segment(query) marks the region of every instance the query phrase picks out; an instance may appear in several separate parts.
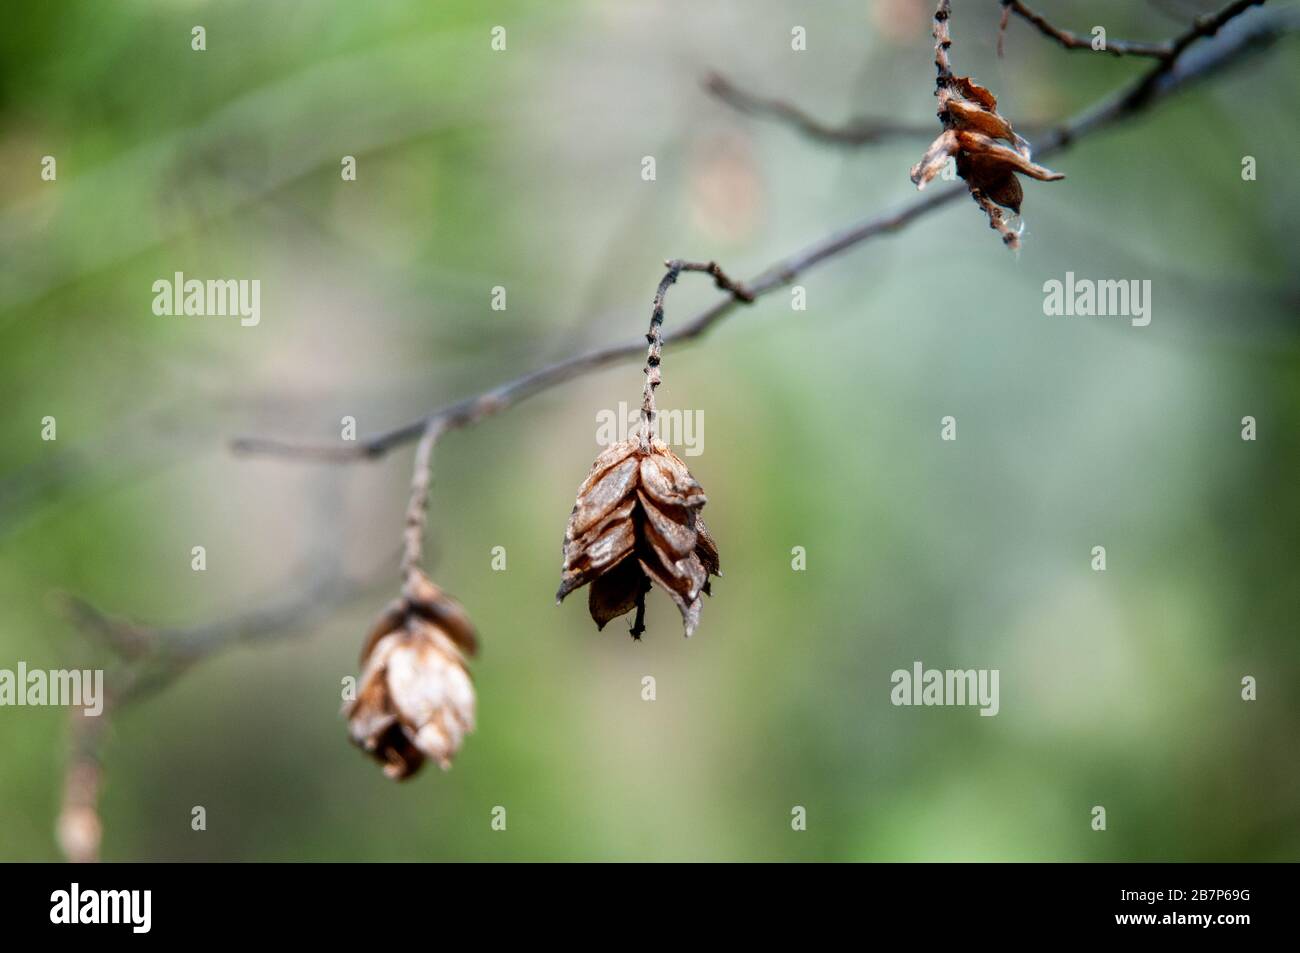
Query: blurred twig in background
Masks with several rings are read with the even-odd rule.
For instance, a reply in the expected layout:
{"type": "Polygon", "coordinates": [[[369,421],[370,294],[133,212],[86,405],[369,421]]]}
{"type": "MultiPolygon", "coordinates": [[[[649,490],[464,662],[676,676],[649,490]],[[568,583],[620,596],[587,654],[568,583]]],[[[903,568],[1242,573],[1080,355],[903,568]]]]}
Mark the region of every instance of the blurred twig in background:
{"type": "Polygon", "coordinates": [[[313,574],[298,593],[276,604],[208,623],[180,629],[150,628],[107,615],[86,601],[66,594],[56,597],[65,615],[78,630],[109,650],[117,661],[106,672],[102,713],[92,717],[77,709],[71,710],[67,768],[57,828],[58,841],[67,859],[74,861],[98,860],[102,827],[98,810],[104,744],[115,713],[164,689],[199,661],[235,645],[257,644],[310,632],[316,622],[368,587],[364,581],[339,577],[333,570],[321,570],[313,574]]]}
{"type": "Polygon", "coordinates": [[[1107,37],[1102,47],[1094,47],[1092,38],[1081,37],[1075,33],[1055,27],[1047,19],[1018,0],[1001,0],[1003,8],[999,29],[997,47],[999,57],[1003,55],[1005,32],[1012,13],[1022,18],[1067,49],[1073,50],[1082,49],[1107,53],[1113,56],[1142,56],[1166,60],[1172,55],[1172,42],[1150,43],[1111,39],[1107,37]]]}
{"type": "Polygon", "coordinates": [[[740,112],[758,116],[769,116],[792,126],[812,140],[833,145],[868,145],[898,138],[928,137],[932,132],[931,124],[908,123],[877,117],[858,117],[839,125],[827,123],[812,116],[793,104],[779,99],[762,97],[741,89],[719,73],[712,73],[706,77],[704,85],[707,91],[740,112]]]}

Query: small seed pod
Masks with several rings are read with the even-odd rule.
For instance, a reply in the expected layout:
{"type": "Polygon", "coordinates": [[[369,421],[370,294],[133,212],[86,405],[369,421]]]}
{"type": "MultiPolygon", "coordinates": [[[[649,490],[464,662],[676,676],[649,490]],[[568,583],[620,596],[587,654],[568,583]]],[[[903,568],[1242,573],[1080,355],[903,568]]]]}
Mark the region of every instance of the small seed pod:
{"type": "Polygon", "coordinates": [[[476,698],[465,660],[477,652],[476,634],[462,607],[433,584],[421,570],[410,569],[402,595],[380,615],[362,650],[363,670],[356,699],[344,708],[352,740],[382,764],[385,775],[398,781],[414,774],[428,757],[447,770],[466,736],[474,727],[476,698]]]}
{"type": "Polygon", "coordinates": [[[728,278],[715,263],[697,264],[674,260],[666,263],[668,269],[654,298],[639,433],[608,448],[598,456],[577,495],[564,537],[562,579],[557,594],[557,603],[574,590],[590,583],[589,611],[598,628],[635,609],[631,636],[637,640],[645,629],[645,596],[654,585],[664,590],[678,606],[688,638],[698,626],[703,596],[710,594],[709,576],[720,575],[718,549],[699,514],[706,502],[705,494],[682,460],[655,436],[655,391],[661,380],[663,301],[667,290],[684,270],[712,274],[717,285],[741,300],[752,300],[752,294],[728,278]]]}
{"type": "Polygon", "coordinates": [[[556,601],[590,582],[589,611],[598,628],[636,608],[638,614],[631,634],[637,639],[644,630],[644,597],[653,583],[668,593],[679,609],[688,638],[699,624],[702,594],[710,594],[709,575],[720,575],[717,548],[698,513],[707,498],[684,464],[662,441],[654,439],[645,448],[636,436],[610,447],[598,457],[580,489],[565,533],[563,574],[556,601]]]}
{"type": "Polygon", "coordinates": [[[945,128],[910,172],[911,181],[921,190],[940,173],[950,156],[954,158],[958,175],[965,181],[973,198],[989,218],[990,226],[999,232],[1009,248],[1019,247],[1020,231],[1008,222],[1002,208],[1019,216],[1024,192],[1016,173],[1043,181],[1061,180],[1065,177],[1033,162],[1030,146],[997,111],[997,100],[991,92],[967,77],[953,75],[947,53],[951,44],[948,28],[949,0],[941,0],[934,19],[937,78],[938,115],[945,128]]]}

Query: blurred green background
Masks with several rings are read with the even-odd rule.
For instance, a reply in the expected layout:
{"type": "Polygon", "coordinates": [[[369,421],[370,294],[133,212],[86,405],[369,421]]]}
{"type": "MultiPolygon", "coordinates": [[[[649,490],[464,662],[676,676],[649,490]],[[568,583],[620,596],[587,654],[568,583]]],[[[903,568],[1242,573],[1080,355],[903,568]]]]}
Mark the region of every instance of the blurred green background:
{"type": "MultiPolygon", "coordinates": [[[[560,538],[578,485],[596,452],[597,412],[639,399],[640,362],[629,362],[546,393],[439,446],[430,516],[431,574],[473,614],[486,648],[474,665],[480,721],[453,768],[394,786],[347,741],[338,698],[371,618],[393,595],[411,449],[351,467],[233,457],[226,442],[237,433],[330,441],[345,414],[371,433],[570,353],[643,334],[663,258],[715,259],[741,278],[829,232],[913,195],[907,174],[929,137],[854,150],[815,145],[773,122],[735,114],[700,88],[709,70],[835,121],[862,113],[933,123],[930,0],[860,2],[271,3],[135,2],[25,5],[0,38],[0,668],[82,666],[110,661],[56,611],[51,592],[78,592],[108,612],[155,625],[191,626],[294,597],[321,563],[373,580],[364,592],[268,646],[231,649],[113,720],[105,750],[104,859],[1296,860],[1300,855],[1300,551],[1300,341],[1297,326],[1296,41],[1049,162],[1066,181],[1026,184],[1024,251],[1010,255],[966,200],[805,275],[806,312],[783,290],[732,316],[698,345],[666,349],[660,407],[702,411],[705,452],[685,459],[703,485],[725,572],[690,642],[670,601],[656,590],[640,645],[617,622],[598,635],[580,593],[556,609],[560,538]],[[999,668],[1002,712],[891,706],[890,673],[919,659],[932,668],[999,668]],[[1043,316],[1042,283],[1065,274],[1153,281],[1153,322],[1043,316]],[[153,315],[151,282],[173,274],[261,279],[262,321],[153,315]],[[939,441],[942,416],[958,418],[958,441],[939,441]],[[208,571],[190,571],[191,546],[207,547],[208,571]],[[341,156],[357,156],[357,181],[340,181],[341,156]],[[1090,571],[1092,546],[1107,546],[1108,571],[1090,571]],[[1242,416],[1258,418],[1259,440],[1240,440],[1242,416]],[[43,416],[58,418],[57,442],[39,440],[43,416]],[[1240,700],[1242,676],[1258,678],[1258,701],[1240,700]],[[1107,807],[1108,831],[1090,830],[1092,806],[1107,807]],[[58,159],[56,183],[39,179],[44,154],[58,159]],[[793,25],[807,28],[808,51],[790,51],[793,25]],[[1242,156],[1257,157],[1258,181],[1241,180],[1242,156]],[[193,25],[206,26],[207,51],[189,49],[193,25]],[[190,830],[192,806],[207,808],[207,831],[190,830]],[[489,307],[495,285],[508,288],[508,310],[489,307]],[[794,805],[807,808],[807,831],[790,829],[794,805]],[[793,546],[806,547],[807,571],[791,571],[793,546]],[[506,832],[489,827],[495,805],[508,809],[506,832]],[[490,49],[494,25],[506,27],[507,51],[490,49]],[[656,157],[657,181],[640,179],[644,155],[656,157]],[[506,547],[507,571],[491,571],[494,546],[506,547]],[[643,676],[656,677],[657,700],[641,700],[643,676]]],[[[995,0],[956,0],[954,66],[990,87],[1018,125],[1070,115],[1134,76],[1147,64],[1061,50],[1017,22],[998,61],[995,0]]],[[[0,859],[51,859],[68,730],[65,709],[0,708],[0,859]]],[[[1175,35],[1178,4],[1041,2],[1061,25],[1143,40],[1175,35]]],[[[717,297],[707,281],[687,276],[668,300],[668,329],[717,297]]]]}

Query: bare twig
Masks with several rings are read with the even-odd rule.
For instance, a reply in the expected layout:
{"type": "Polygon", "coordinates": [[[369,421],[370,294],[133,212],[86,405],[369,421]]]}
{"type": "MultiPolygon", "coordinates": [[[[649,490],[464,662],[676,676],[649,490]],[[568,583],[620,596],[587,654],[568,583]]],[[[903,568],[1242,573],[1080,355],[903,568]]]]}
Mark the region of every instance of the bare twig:
{"type": "MultiPolygon", "coordinates": [[[[1000,58],[1003,54],[1003,41],[1010,17],[1013,13],[1030,23],[1046,36],[1050,37],[1066,49],[1073,50],[1083,49],[1094,50],[1093,40],[1054,26],[1044,17],[1019,0],[1001,0],[1003,9],[999,26],[997,49],[1000,58]]],[[[1166,61],[1175,54],[1172,41],[1153,43],[1118,40],[1107,38],[1103,47],[1096,50],[1118,57],[1129,56],[1150,57],[1166,61]]]]}
{"type": "Polygon", "coordinates": [[[106,671],[103,707],[99,716],[89,716],[80,708],[71,711],[69,726],[68,760],[56,833],[61,850],[70,862],[98,861],[102,828],[98,807],[103,778],[102,749],[115,712],[161,691],[200,660],[237,644],[253,644],[310,630],[311,624],[367,587],[363,583],[322,575],[282,604],[183,629],[152,629],[106,615],[85,600],[65,595],[57,598],[66,616],[82,632],[108,648],[119,660],[106,671]]]}
{"type": "Polygon", "coordinates": [[[64,596],[65,614],[83,632],[104,643],[119,656],[119,662],[106,672],[106,694],[114,709],[138,702],[167,686],[199,660],[231,646],[285,638],[324,615],[363,587],[341,581],[329,587],[311,585],[280,605],[232,616],[215,622],[176,629],[147,628],[106,615],[86,601],[64,596]]]}
{"type": "Polygon", "coordinates": [[[82,708],[73,709],[70,714],[68,763],[65,775],[62,802],[56,829],[58,843],[66,858],[72,862],[98,862],[100,855],[102,824],[98,806],[102,775],[101,745],[103,737],[107,730],[109,717],[108,706],[106,702],[99,716],[89,716],[82,708]]]}
{"type": "Polygon", "coordinates": [[[439,421],[432,420],[426,428],[416,448],[409,503],[406,511],[403,554],[401,564],[401,574],[404,580],[411,573],[420,567],[423,553],[423,540],[427,519],[429,489],[432,477],[432,457],[433,451],[444,430],[439,421]]]}
{"type": "Polygon", "coordinates": [[[1196,5],[1194,0],[1146,0],[1149,5],[1167,17],[1183,23],[1193,19],[1202,12],[1196,5]]]}
{"type": "MultiPolygon", "coordinates": [[[[812,141],[838,146],[870,146],[901,139],[924,138],[932,135],[934,129],[929,124],[901,122],[877,117],[860,117],[852,119],[841,125],[831,125],[816,119],[792,104],[782,100],[765,98],[743,90],[719,74],[713,73],[706,78],[705,88],[724,102],[745,114],[768,117],[784,122],[812,141]]],[[[1022,123],[1022,128],[1029,133],[1044,127],[1042,122],[1022,123]]]]}
{"type": "MultiPolygon", "coordinates": [[[[1199,78],[1207,70],[1229,62],[1212,51],[1203,56],[1195,68],[1189,67],[1180,79],[1177,70],[1185,52],[1198,40],[1216,35],[1224,26],[1253,7],[1263,5],[1268,0],[1234,0],[1216,13],[1197,18],[1191,27],[1172,41],[1170,55],[1142,78],[1131,91],[1123,97],[1123,108],[1127,115],[1149,103],[1161,88],[1176,89],[1188,81],[1199,78]]],[[[1276,32],[1271,36],[1247,34],[1236,39],[1244,40],[1244,48],[1276,38],[1280,33],[1297,28],[1293,10],[1282,10],[1275,19],[1276,32]]]]}
{"type": "Polygon", "coordinates": [[[930,134],[930,127],[915,123],[907,123],[880,117],[860,117],[852,119],[841,125],[835,125],[819,120],[793,104],[779,99],[762,97],[741,89],[720,74],[712,73],[705,78],[704,86],[706,90],[738,111],[746,114],[771,117],[788,124],[812,140],[828,144],[846,146],[872,145],[883,141],[901,138],[923,137],[930,134]]]}
{"type": "Polygon", "coordinates": [[[675,282],[682,268],[681,261],[668,261],[666,273],[659,283],[653,302],[651,320],[647,334],[648,348],[641,413],[640,444],[643,450],[648,450],[652,442],[656,415],[655,390],[661,382],[662,325],[664,318],[664,301],[668,288],[675,282]]]}
{"type": "MultiPolygon", "coordinates": [[[[1262,0],[1237,0],[1212,17],[1204,18],[1173,42],[1176,52],[1110,98],[1043,134],[1037,153],[1038,158],[1067,149],[1085,137],[1138,116],[1155,103],[1239,60],[1296,29],[1295,19],[1283,10],[1276,16],[1258,16],[1189,56],[1186,51],[1197,39],[1215,35],[1224,24],[1262,0]]],[[[348,445],[296,443],[264,438],[240,438],[232,441],[232,449],[243,454],[272,455],[294,460],[348,462],[378,458],[418,437],[435,421],[447,430],[471,426],[549,388],[641,354],[643,342],[611,346],[561,360],[479,394],[438,409],[421,418],[348,445]]],[[[832,234],[775,263],[743,285],[747,298],[730,289],[727,298],[720,300],[665,337],[667,343],[682,343],[702,337],[741,303],[757,299],[787,285],[812,268],[874,238],[893,233],[969,192],[963,183],[936,191],[832,234]]]]}
{"type": "Polygon", "coordinates": [[[660,364],[663,340],[661,330],[664,318],[664,301],[667,291],[676,281],[681,272],[697,272],[712,275],[718,288],[727,291],[737,300],[747,303],[754,301],[753,295],[743,286],[731,280],[715,262],[695,263],[674,259],[665,262],[666,272],[659,284],[653,300],[651,321],[646,336],[648,344],[647,363],[644,370],[646,377],[641,415],[640,439],[643,449],[649,450],[653,435],[656,414],[654,393],[661,380],[660,364]]]}
{"type": "Polygon", "coordinates": [[[56,593],[53,598],[54,603],[72,623],[84,633],[90,635],[110,648],[116,655],[125,660],[138,659],[154,649],[159,639],[156,630],[144,628],[128,621],[112,618],[101,612],[88,602],[76,596],[56,593]]]}
{"type": "Polygon", "coordinates": [[[948,21],[951,15],[951,0],[940,0],[933,18],[933,27],[932,31],[935,41],[936,93],[948,87],[951,83],[954,75],[951,68],[949,53],[952,43],[948,21]]]}

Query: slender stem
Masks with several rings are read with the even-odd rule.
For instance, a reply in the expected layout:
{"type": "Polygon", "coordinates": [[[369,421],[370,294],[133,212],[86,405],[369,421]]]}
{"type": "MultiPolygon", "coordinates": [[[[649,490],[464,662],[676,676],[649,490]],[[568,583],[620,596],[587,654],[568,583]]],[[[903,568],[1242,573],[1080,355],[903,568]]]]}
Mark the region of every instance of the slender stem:
{"type": "Polygon", "coordinates": [[[403,556],[401,562],[401,574],[404,579],[413,571],[419,568],[423,554],[423,541],[427,520],[429,490],[432,477],[432,453],[445,428],[436,420],[430,420],[416,447],[409,501],[405,517],[403,556]]]}
{"type": "Polygon", "coordinates": [[[936,89],[936,94],[950,85],[953,78],[953,73],[950,65],[948,51],[952,44],[948,23],[951,13],[950,0],[940,0],[934,15],[932,31],[935,41],[936,89]]]}
{"type": "Polygon", "coordinates": [[[674,260],[666,263],[667,271],[658,286],[653,302],[650,325],[646,337],[649,345],[646,362],[641,415],[640,441],[642,450],[649,450],[653,437],[656,416],[655,390],[661,382],[661,373],[660,369],[662,342],[661,330],[664,317],[664,298],[669,287],[676,282],[681,270],[682,262],[674,260]]]}
{"type": "Polygon", "coordinates": [[[73,863],[90,863],[99,861],[102,835],[102,824],[98,806],[103,774],[101,753],[102,741],[108,727],[109,709],[107,699],[99,716],[89,716],[80,708],[71,710],[69,717],[69,743],[68,764],[65,774],[61,806],[57,823],[57,839],[64,856],[73,863]]]}
{"type": "Polygon", "coordinates": [[[682,272],[695,272],[708,274],[713,277],[718,288],[729,292],[735,300],[748,303],[754,300],[754,295],[745,287],[729,278],[716,262],[698,263],[672,259],[664,263],[667,270],[660,282],[653,300],[651,320],[646,337],[648,344],[647,362],[644,370],[646,377],[643,393],[640,434],[642,448],[647,451],[653,438],[656,415],[655,400],[655,390],[661,382],[661,354],[663,339],[661,330],[664,318],[664,300],[667,292],[682,272]]]}

